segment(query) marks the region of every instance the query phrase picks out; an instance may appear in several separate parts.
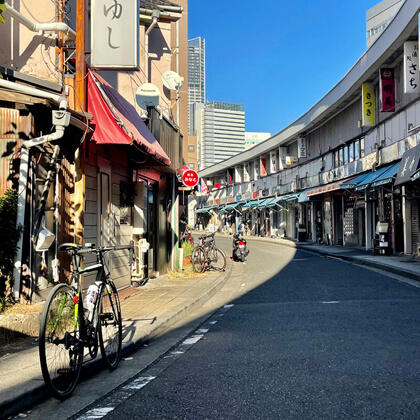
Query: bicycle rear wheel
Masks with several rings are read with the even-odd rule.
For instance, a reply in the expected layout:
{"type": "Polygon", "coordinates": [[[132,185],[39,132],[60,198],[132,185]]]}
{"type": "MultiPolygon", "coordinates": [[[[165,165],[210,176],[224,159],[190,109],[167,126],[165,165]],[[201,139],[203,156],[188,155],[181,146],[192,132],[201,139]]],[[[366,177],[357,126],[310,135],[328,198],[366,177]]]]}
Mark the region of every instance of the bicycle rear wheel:
{"type": "Polygon", "coordinates": [[[99,341],[102,357],[109,369],[115,369],[118,365],[121,357],[122,337],[122,321],[120,304],[117,290],[114,284],[110,282],[107,282],[102,290],[101,310],[99,316],[99,341]]]}
{"type": "Polygon", "coordinates": [[[193,271],[199,273],[203,272],[205,267],[205,253],[204,249],[200,246],[194,248],[191,258],[193,271]]]}
{"type": "Polygon", "coordinates": [[[39,352],[41,368],[44,380],[48,388],[54,397],[61,399],[67,398],[74,390],[79,378],[83,360],[83,346],[80,335],[81,314],[79,312],[79,306],[77,297],[73,288],[66,284],[59,284],[53,288],[48,297],[44,306],[41,318],[39,337],[39,352]]]}
{"type": "Polygon", "coordinates": [[[215,270],[218,271],[224,271],[226,267],[226,263],[227,263],[225,254],[223,250],[217,247],[213,247],[215,248],[210,248],[207,252],[206,258],[209,262],[209,266],[215,270]]]}

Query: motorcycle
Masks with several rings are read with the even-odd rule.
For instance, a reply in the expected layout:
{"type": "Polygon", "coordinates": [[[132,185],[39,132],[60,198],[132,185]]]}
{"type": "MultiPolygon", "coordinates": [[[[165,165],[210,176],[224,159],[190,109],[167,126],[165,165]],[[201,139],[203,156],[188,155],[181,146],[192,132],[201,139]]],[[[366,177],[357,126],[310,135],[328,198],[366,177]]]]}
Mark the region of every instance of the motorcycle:
{"type": "Polygon", "coordinates": [[[246,241],[243,236],[242,237],[243,233],[244,232],[240,231],[239,232],[234,234],[233,236],[232,253],[232,260],[235,261],[239,261],[244,262],[249,253],[249,251],[246,247],[246,241]]]}

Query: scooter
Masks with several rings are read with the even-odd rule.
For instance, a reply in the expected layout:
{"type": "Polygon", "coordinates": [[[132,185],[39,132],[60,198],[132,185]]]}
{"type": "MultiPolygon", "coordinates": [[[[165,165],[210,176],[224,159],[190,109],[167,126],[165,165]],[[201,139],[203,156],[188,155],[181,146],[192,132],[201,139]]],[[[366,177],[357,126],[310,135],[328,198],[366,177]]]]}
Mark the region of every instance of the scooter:
{"type": "Polygon", "coordinates": [[[180,222],[186,226],[184,231],[181,236],[180,240],[181,244],[183,242],[188,242],[192,244],[193,243],[192,230],[192,226],[189,225],[185,222],[181,220],[180,222]]]}
{"type": "Polygon", "coordinates": [[[243,236],[243,232],[239,231],[239,232],[234,234],[233,237],[233,241],[232,258],[230,258],[234,261],[239,261],[244,262],[249,253],[249,251],[246,247],[246,241],[243,236]]]}

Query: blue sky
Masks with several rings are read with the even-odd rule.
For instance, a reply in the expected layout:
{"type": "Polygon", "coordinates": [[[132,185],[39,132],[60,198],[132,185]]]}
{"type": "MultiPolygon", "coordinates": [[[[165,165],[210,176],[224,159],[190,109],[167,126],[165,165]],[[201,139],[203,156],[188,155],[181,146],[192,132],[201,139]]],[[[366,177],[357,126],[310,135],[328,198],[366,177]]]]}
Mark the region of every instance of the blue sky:
{"type": "Polygon", "coordinates": [[[188,12],[189,24],[189,39],[200,36],[206,39],[206,100],[240,103],[245,105],[246,131],[260,131],[275,134],[301,116],[330,90],[351,68],[366,49],[366,11],[380,2],[380,0],[353,0],[349,1],[335,0],[189,0],[188,12]]]}

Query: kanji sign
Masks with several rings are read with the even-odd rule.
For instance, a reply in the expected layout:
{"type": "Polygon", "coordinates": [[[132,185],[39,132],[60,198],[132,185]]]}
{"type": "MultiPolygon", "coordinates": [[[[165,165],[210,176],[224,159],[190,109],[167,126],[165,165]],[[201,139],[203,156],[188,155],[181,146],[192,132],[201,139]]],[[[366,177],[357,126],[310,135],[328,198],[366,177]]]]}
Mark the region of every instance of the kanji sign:
{"type": "Polygon", "coordinates": [[[91,17],[92,21],[91,30],[91,63],[93,68],[104,69],[139,69],[139,0],[92,0],[92,8],[91,17]]]}
{"type": "Polygon", "coordinates": [[[188,187],[193,187],[196,185],[197,185],[199,179],[198,176],[197,172],[191,169],[190,169],[183,171],[182,180],[183,184],[188,187]]]}

